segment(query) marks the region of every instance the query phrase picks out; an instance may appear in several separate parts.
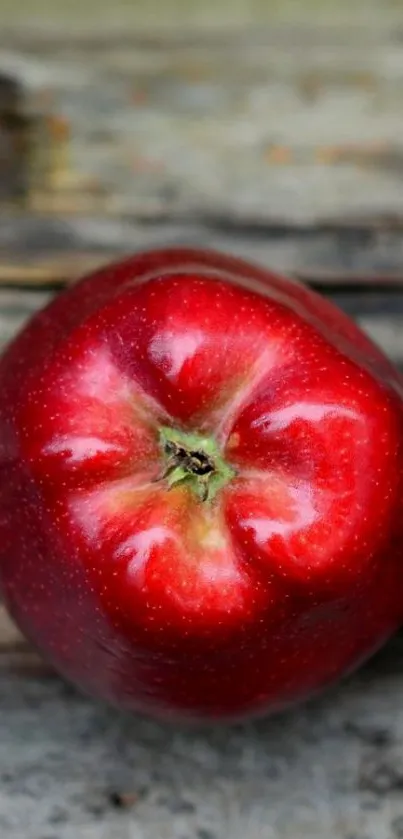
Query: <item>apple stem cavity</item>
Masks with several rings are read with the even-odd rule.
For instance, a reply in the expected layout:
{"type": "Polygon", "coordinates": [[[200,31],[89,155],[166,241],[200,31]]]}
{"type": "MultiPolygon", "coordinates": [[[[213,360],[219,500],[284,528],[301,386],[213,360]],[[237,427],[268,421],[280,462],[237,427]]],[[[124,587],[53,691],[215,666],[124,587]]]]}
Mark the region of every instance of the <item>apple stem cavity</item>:
{"type": "Polygon", "coordinates": [[[203,502],[213,501],[218,491],[226,485],[236,474],[235,470],[227,464],[213,438],[193,433],[187,433],[167,426],[160,429],[160,442],[165,464],[162,479],[167,481],[169,489],[183,482],[194,492],[199,500],[203,502]]]}

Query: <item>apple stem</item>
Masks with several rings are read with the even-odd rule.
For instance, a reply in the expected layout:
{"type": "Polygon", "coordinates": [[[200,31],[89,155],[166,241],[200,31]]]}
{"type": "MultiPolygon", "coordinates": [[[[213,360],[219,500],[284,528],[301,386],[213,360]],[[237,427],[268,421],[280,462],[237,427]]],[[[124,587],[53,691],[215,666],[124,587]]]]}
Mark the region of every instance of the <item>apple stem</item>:
{"type": "Polygon", "coordinates": [[[179,431],[169,427],[163,427],[160,432],[160,442],[165,463],[162,479],[167,481],[169,488],[185,482],[202,502],[213,501],[218,491],[228,483],[236,474],[235,470],[226,463],[216,443],[212,438],[197,434],[179,431]]]}

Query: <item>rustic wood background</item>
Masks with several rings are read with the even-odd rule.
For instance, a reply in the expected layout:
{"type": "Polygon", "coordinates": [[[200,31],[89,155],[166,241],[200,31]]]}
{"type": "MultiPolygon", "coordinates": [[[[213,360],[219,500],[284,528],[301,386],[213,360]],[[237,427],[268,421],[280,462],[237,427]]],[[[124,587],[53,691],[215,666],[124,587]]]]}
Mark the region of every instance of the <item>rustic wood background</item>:
{"type": "MultiPolygon", "coordinates": [[[[0,0],[0,347],[63,285],[98,264],[139,248],[167,244],[204,245],[233,252],[297,275],[326,293],[351,314],[403,370],[403,1],[399,0],[151,0],[103,2],[92,0],[34,0],[24,8],[13,0],[0,0]]],[[[21,638],[0,606],[0,836],[24,839],[236,839],[248,832],[251,839],[396,839],[403,836],[403,704],[402,645],[399,637],[364,670],[324,698],[276,720],[223,731],[171,728],[121,716],[79,696],[60,682],[21,638]]]]}
{"type": "Polygon", "coordinates": [[[358,277],[368,274],[401,280],[403,208],[403,5],[401,0],[225,0],[198,3],[187,0],[116,2],[33,0],[23,11],[12,1],[2,0],[0,7],[0,193],[3,223],[0,229],[0,280],[25,282],[56,281],[116,253],[162,241],[205,242],[246,253],[307,276],[358,277]],[[350,246],[339,242],[343,233],[350,246]],[[10,91],[10,81],[20,89],[10,91]]]}

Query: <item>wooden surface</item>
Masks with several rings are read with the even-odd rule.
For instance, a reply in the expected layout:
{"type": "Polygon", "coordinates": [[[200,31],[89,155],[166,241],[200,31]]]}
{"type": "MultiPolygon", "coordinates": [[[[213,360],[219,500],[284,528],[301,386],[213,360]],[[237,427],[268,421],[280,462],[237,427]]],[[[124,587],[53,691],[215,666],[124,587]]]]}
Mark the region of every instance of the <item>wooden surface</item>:
{"type": "Polygon", "coordinates": [[[295,275],[319,288],[366,286],[391,287],[397,292],[403,287],[403,231],[381,225],[371,228],[366,225],[345,229],[322,226],[308,230],[298,231],[287,226],[269,230],[264,226],[232,224],[223,219],[192,223],[167,220],[159,223],[143,224],[136,222],[111,221],[102,217],[63,220],[26,215],[0,223],[0,286],[56,287],[74,280],[87,271],[128,253],[145,248],[176,245],[209,247],[229,252],[268,265],[272,268],[295,275]]]}
{"type": "Polygon", "coordinates": [[[166,215],[189,218],[225,216],[236,220],[307,225],[323,220],[343,222],[387,214],[401,217],[403,201],[398,179],[402,170],[403,56],[396,29],[335,31],[331,26],[315,31],[280,24],[266,29],[241,33],[193,34],[191,42],[169,33],[142,40],[134,31],[114,36],[96,35],[81,40],[65,35],[46,39],[41,35],[0,35],[0,62],[5,71],[18,77],[26,92],[26,110],[40,119],[33,136],[30,203],[34,209],[65,213],[95,213],[157,220],[166,215]]]}
{"type": "Polygon", "coordinates": [[[263,251],[268,238],[278,238],[280,253],[283,232],[295,231],[294,249],[288,248],[287,259],[291,266],[318,271],[402,274],[401,234],[403,222],[403,3],[396,0],[339,2],[222,2],[206,4],[168,0],[156,15],[156,3],[95,4],[93,0],[77,4],[35,0],[22,19],[18,4],[2,2],[0,9],[0,138],[4,148],[0,208],[0,274],[3,279],[10,264],[10,275],[48,274],[40,245],[68,271],[68,249],[79,247],[97,258],[104,248],[114,251],[169,238],[199,241],[208,237],[249,250],[255,247],[263,251]],[[330,229],[358,236],[353,264],[343,264],[343,250],[328,251],[325,233],[330,229]],[[15,265],[29,235],[36,245],[29,255],[29,264],[15,265]],[[10,113],[9,79],[21,86],[10,113]],[[374,240],[369,261],[366,235],[374,240]]]}
{"type": "Polygon", "coordinates": [[[68,3],[63,0],[35,0],[23,8],[11,0],[2,0],[0,8],[0,21],[2,25],[22,30],[33,27],[43,33],[64,30],[79,35],[105,30],[122,32],[131,29],[152,32],[164,31],[181,32],[202,28],[208,31],[220,29],[226,31],[261,25],[267,26],[279,21],[292,25],[318,27],[322,25],[372,27],[399,23],[402,9],[402,0],[205,0],[203,4],[193,0],[136,0],[128,4],[127,0],[115,0],[114,5],[96,0],[72,0],[68,3]]]}

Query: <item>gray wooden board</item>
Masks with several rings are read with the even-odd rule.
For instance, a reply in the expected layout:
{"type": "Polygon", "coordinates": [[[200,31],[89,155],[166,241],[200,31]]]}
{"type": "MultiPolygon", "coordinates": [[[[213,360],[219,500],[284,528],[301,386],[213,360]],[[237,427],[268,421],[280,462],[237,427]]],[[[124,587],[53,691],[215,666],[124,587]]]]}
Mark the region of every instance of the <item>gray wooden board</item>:
{"type": "Polygon", "coordinates": [[[401,792],[403,781],[402,639],[397,639],[370,665],[319,700],[281,716],[245,726],[214,728],[170,726],[120,714],[81,696],[55,678],[23,678],[5,674],[0,687],[0,835],[12,839],[231,839],[330,839],[397,839],[402,836],[403,804],[401,792]],[[134,801],[130,807],[118,807],[119,798],[134,801]]]}
{"type": "MultiPolygon", "coordinates": [[[[6,626],[2,625],[10,646],[0,647],[0,837],[6,839],[242,839],[246,834],[249,839],[400,839],[403,835],[403,638],[398,637],[358,673],[310,704],[275,718],[243,726],[216,728],[170,726],[121,714],[81,696],[50,673],[37,667],[6,626]]],[[[355,295],[338,292],[336,301],[359,320],[376,341],[396,360],[403,364],[403,295],[355,295]]],[[[0,291],[0,338],[2,346],[37,308],[50,299],[50,292],[24,292],[4,289],[0,291]]]]}
{"type": "Polygon", "coordinates": [[[289,226],[258,224],[232,220],[218,214],[209,218],[176,218],[141,223],[133,218],[115,219],[105,216],[84,214],[80,217],[53,217],[21,213],[8,218],[0,216],[0,284],[16,282],[65,282],[79,275],[89,268],[141,249],[166,246],[207,247],[229,252],[266,265],[274,270],[297,274],[306,280],[315,282],[336,280],[344,285],[352,284],[357,277],[362,281],[370,280],[385,284],[388,280],[403,288],[403,225],[391,227],[386,222],[349,226],[320,224],[296,229],[289,226]]]}
{"type": "MultiPolygon", "coordinates": [[[[328,296],[349,314],[356,318],[359,323],[382,349],[399,365],[403,365],[403,292],[383,293],[379,291],[370,294],[360,293],[346,293],[341,290],[328,296]]],[[[0,350],[24,324],[29,316],[51,299],[53,292],[45,291],[25,291],[10,289],[0,289],[0,350]]]]}
{"type": "Polygon", "coordinates": [[[251,25],[242,28],[242,15],[231,16],[229,3],[217,4],[217,19],[226,9],[226,25],[198,26],[185,31],[179,22],[186,19],[183,3],[170,4],[172,26],[144,28],[144,3],[116,19],[116,27],[80,32],[77,6],[76,25],[63,26],[60,4],[39,3],[49,26],[36,26],[33,11],[26,21],[4,9],[0,40],[0,71],[21,81],[26,97],[26,111],[32,116],[55,116],[65,122],[43,126],[38,135],[31,186],[47,191],[46,206],[78,212],[91,208],[110,215],[131,213],[139,217],[157,218],[169,212],[194,218],[219,214],[232,218],[299,224],[316,223],[322,219],[354,220],[360,217],[403,216],[403,53],[401,43],[403,8],[402,2],[344,3],[338,18],[338,3],[326,4],[334,13],[321,16],[318,2],[304,18],[301,2],[287,18],[278,14],[261,14],[264,4],[243,4],[251,25]]]}
{"type": "Polygon", "coordinates": [[[324,26],[335,28],[342,27],[357,30],[371,31],[387,29],[400,23],[403,6],[402,0],[204,0],[203,5],[196,0],[135,0],[134,4],[123,0],[116,0],[112,5],[105,0],[71,0],[68,4],[63,0],[34,0],[23,8],[13,0],[2,0],[0,7],[0,23],[6,30],[10,28],[30,34],[32,30],[42,37],[71,34],[78,38],[92,38],[95,33],[101,33],[108,38],[112,35],[133,32],[154,36],[167,33],[187,38],[202,30],[209,36],[216,31],[225,34],[242,31],[246,28],[268,26],[278,23],[301,27],[308,25],[319,30],[324,26]]]}

